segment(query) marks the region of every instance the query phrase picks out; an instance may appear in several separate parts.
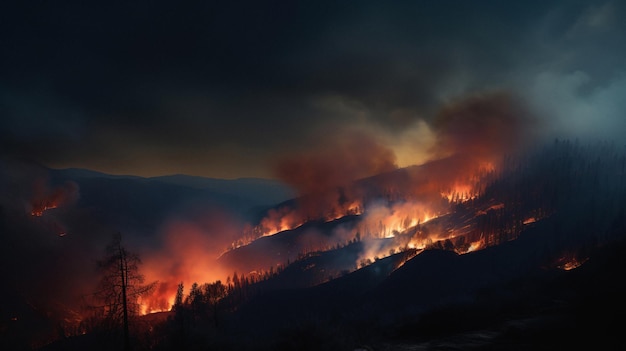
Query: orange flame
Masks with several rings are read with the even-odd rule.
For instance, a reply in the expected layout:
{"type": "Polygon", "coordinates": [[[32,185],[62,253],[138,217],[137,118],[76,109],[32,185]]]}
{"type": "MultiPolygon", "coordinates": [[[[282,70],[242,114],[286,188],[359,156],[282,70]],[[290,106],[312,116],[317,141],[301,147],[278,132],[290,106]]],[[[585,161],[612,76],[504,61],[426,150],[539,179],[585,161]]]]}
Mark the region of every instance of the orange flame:
{"type": "Polygon", "coordinates": [[[41,217],[47,211],[67,204],[75,200],[78,196],[78,185],[72,182],[68,182],[51,190],[44,180],[40,180],[34,184],[34,195],[30,205],[31,205],[30,214],[35,217],[41,217]]]}
{"type": "Polygon", "coordinates": [[[567,253],[558,259],[557,264],[557,268],[567,271],[575,269],[583,265],[589,258],[580,258],[576,255],[571,253],[567,253]]]}
{"type": "Polygon", "coordinates": [[[486,247],[486,245],[484,237],[477,241],[471,242],[468,248],[466,253],[473,252],[479,250],[480,250],[486,247]]]}
{"type": "Polygon", "coordinates": [[[174,301],[178,284],[182,282],[187,293],[194,282],[200,284],[218,280],[226,281],[227,275],[232,274],[232,270],[220,266],[216,260],[220,252],[233,236],[241,230],[236,220],[225,213],[211,211],[192,218],[179,218],[168,220],[164,225],[160,233],[163,238],[163,247],[154,251],[149,251],[142,254],[143,263],[142,270],[147,282],[158,281],[153,293],[142,297],[141,304],[141,313],[150,313],[170,310],[174,301]]]}
{"type": "Polygon", "coordinates": [[[33,208],[31,212],[31,216],[41,217],[45,211],[56,208],[59,206],[55,203],[45,202],[41,202],[37,204],[33,204],[33,208]]]}

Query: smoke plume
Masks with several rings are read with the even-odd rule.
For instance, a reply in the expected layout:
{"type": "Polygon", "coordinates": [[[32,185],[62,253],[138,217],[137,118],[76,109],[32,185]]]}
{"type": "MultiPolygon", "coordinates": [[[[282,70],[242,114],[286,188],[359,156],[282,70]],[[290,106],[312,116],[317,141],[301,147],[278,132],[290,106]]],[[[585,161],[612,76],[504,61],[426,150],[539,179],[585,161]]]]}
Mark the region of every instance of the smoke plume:
{"type": "Polygon", "coordinates": [[[348,133],[339,133],[330,140],[320,147],[298,155],[292,155],[279,160],[276,165],[275,172],[278,178],[294,187],[300,195],[299,201],[300,211],[304,218],[312,219],[328,217],[334,214],[341,215],[342,209],[350,204],[357,196],[349,186],[354,180],[390,171],[397,168],[395,155],[391,149],[382,144],[371,135],[360,132],[350,132],[348,133]]]}
{"type": "Polygon", "coordinates": [[[325,144],[314,150],[282,159],[277,164],[275,172],[280,179],[293,186],[299,191],[300,195],[323,192],[334,187],[345,185],[354,180],[368,176],[390,171],[396,168],[395,156],[392,150],[379,142],[372,136],[364,133],[353,132],[346,135],[341,133],[325,144]]]}
{"type": "Polygon", "coordinates": [[[144,299],[145,312],[168,310],[171,306],[179,283],[183,283],[185,289],[189,289],[194,282],[201,284],[218,280],[224,282],[227,276],[233,273],[228,267],[220,267],[216,259],[240,232],[242,228],[238,220],[220,209],[214,208],[203,211],[197,211],[184,217],[171,218],[166,221],[160,231],[160,238],[161,244],[157,248],[142,253],[144,264],[143,271],[148,282],[157,281],[157,287],[153,294],[144,299]]]}
{"type": "Polygon", "coordinates": [[[497,92],[467,97],[461,100],[453,102],[443,107],[436,116],[432,124],[436,135],[436,141],[431,150],[434,159],[452,155],[461,155],[475,159],[482,159],[486,161],[496,161],[503,155],[511,152],[522,146],[530,135],[535,123],[520,101],[511,95],[503,92],[497,92]]]}

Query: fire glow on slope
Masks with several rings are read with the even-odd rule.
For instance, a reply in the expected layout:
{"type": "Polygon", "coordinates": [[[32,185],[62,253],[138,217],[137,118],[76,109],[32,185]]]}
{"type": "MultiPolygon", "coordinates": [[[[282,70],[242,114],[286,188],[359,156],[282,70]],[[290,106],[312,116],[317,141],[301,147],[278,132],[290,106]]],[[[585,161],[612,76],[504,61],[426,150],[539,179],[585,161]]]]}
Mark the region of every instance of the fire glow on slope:
{"type": "Polygon", "coordinates": [[[43,179],[39,179],[33,186],[33,197],[30,204],[30,215],[36,217],[41,217],[48,210],[57,208],[61,206],[66,205],[74,201],[78,198],[78,185],[73,182],[68,182],[51,190],[50,188],[43,179]]]}
{"type": "MultiPolygon", "coordinates": [[[[236,249],[255,240],[299,227],[310,221],[330,221],[350,215],[358,215],[359,223],[353,232],[338,234],[335,243],[324,242],[319,248],[307,247],[308,253],[312,250],[326,250],[342,241],[358,239],[372,244],[366,247],[361,259],[369,260],[386,256],[399,250],[426,248],[433,245],[450,246],[460,253],[470,252],[495,244],[494,233],[481,233],[474,218],[481,215],[476,212],[447,224],[443,217],[451,212],[454,205],[479,198],[488,180],[497,170],[503,155],[516,149],[524,141],[531,122],[520,103],[505,93],[481,94],[449,103],[436,115],[432,123],[433,143],[430,150],[431,160],[414,168],[398,169],[394,152],[374,133],[362,130],[340,130],[327,136],[323,143],[308,150],[302,149],[276,160],[274,175],[298,191],[299,196],[296,201],[268,211],[258,223],[249,224],[239,232],[239,239],[231,243],[230,249],[236,249]]],[[[181,273],[194,271],[192,266],[201,262],[187,262],[182,256],[178,273],[171,273],[167,279],[168,285],[164,290],[161,306],[171,305],[177,281],[184,281],[186,286],[193,281],[206,282],[219,275],[204,276],[199,274],[181,279],[181,273]]],[[[484,208],[485,212],[502,210],[498,208],[484,208]]],[[[206,272],[212,265],[202,265],[206,272]]],[[[200,245],[194,245],[192,250],[198,249],[200,245]]]]}
{"type": "Polygon", "coordinates": [[[556,264],[557,268],[562,270],[569,271],[577,268],[583,265],[588,259],[587,257],[582,257],[582,258],[577,255],[573,253],[565,253],[558,259],[556,264]]]}
{"type": "MultiPolygon", "coordinates": [[[[385,200],[391,205],[402,202],[417,203],[424,207],[425,215],[412,215],[411,220],[417,222],[446,211],[441,204],[442,196],[450,202],[462,202],[477,198],[483,187],[481,183],[489,174],[494,174],[503,155],[514,150],[524,142],[533,122],[520,101],[502,91],[497,93],[480,94],[449,102],[436,114],[429,132],[432,136],[432,144],[429,150],[431,159],[414,172],[398,170],[394,150],[374,133],[363,130],[339,130],[327,136],[324,143],[311,150],[301,150],[289,155],[283,155],[275,164],[275,176],[293,187],[300,195],[296,204],[270,210],[259,224],[248,228],[240,240],[232,244],[230,248],[237,248],[263,236],[271,235],[300,226],[308,221],[317,220],[327,221],[353,214],[362,214],[371,211],[371,201],[385,200]],[[385,176],[371,178],[357,185],[354,181],[381,174],[385,176]]],[[[390,224],[388,220],[383,220],[385,228],[389,228],[387,236],[395,230],[404,229],[409,225],[390,224]]]]}
{"type": "MultiPolygon", "coordinates": [[[[492,213],[503,210],[504,204],[495,204],[474,212],[470,215],[459,216],[458,213],[450,212],[430,219],[407,228],[403,231],[394,231],[393,235],[376,238],[370,237],[362,241],[364,248],[356,263],[357,268],[363,267],[375,261],[389,256],[393,254],[417,249],[417,255],[424,250],[433,248],[453,251],[461,255],[477,251],[499,243],[498,239],[489,243],[487,239],[488,234],[482,231],[478,225],[482,216],[487,216],[492,213]]],[[[509,240],[516,238],[518,233],[514,233],[509,236],[509,240]]]]}
{"type": "MultiPolygon", "coordinates": [[[[255,230],[261,233],[261,237],[271,236],[283,231],[292,230],[304,224],[307,219],[303,217],[301,213],[295,209],[292,209],[288,207],[283,207],[278,210],[271,209],[266,217],[262,219],[261,223],[255,230]]],[[[347,205],[334,207],[333,210],[326,214],[322,219],[327,222],[328,222],[350,215],[360,215],[363,211],[361,201],[355,200],[347,205]]]]}
{"type": "MultiPolygon", "coordinates": [[[[399,194],[393,190],[388,193],[392,201],[383,199],[362,205],[363,199],[348,199],[346,197],[364,193],[358,189],[343,190],[343,196],[324,196],[325,201],[332,199],[339,201],[331,206],[322,218],[308,218],[297,208],[284,207],[268,211],[268,215],[255,227],[248,225],[243,231],[248,233],[248,240],[235,242],[231,245],[233,249],[251,242],[259,238],[294,229],[311,220],[328,222],[350,215],[358,216],[358,224],[349,232],[336,235],[337,244],[343,244],[339,241],[359,237],[365,248],[354,266],[355,268],[395,253],[412,249],[420,251],[436,243],[464,235],[464,233],[443,228],[435,221],[448,214],[452,205],[463,203],[477,197],[482,190],[480,183],[483,179],[482,175],[490,174],[480,167],[476,167],[469,175],[452,177],[454,183],[436,182],[438,178],[432,170],[440,170],[442,165],[441,161],[434,167],[426,166],[417,179],[428,186],[421,188],[416,184],[405,194],[399,194]]],[[[145,299],[143,313],[166,311],[171,308],[178,283],[183,282],[187,290],[193,282],[208,282],[220,279],[233,272],[209,272],[215,266],[214,257],[204,259],[206,247],[215,247],[215,243],[206,240],[205,232],[209,230],[209,225],[201,227],[187,223],[178,223],[175,227],[167,230],[171,233],[168,247],[170,252],[167,256],[171,257],[170,268],[164,268],[162,262],[149,264],[151,271],[147,276],[157,278],[160,282],[153,297],[145,299]],[[192,261],[185,259],[193,257],[192,261]]],[[[485,247],[485,241],[482,237],[456,250],[460,253],[471,252],[485,247]]],[[[330,246],[325,246],[308,250],[329,250],[330,246]]],[[[385,183],[378,187],[384,190],[390,187],[385,183]]],[[[496,205],[484,210],[496,210],[500,208],[496,205]]],[[[457,159],[450,159],[451,164],[457,159]]]]}
{"type": "Polygon", "coordinates": [[[364,236],[380,238],[393,238],[398,234],[418,225],[422,224],[441,214],[430,210],[426,205],[416,202],[398,203],[392,206],[378,205],[371,206],[363,216],[364,217],[360,224],[358,229],[362,231],[364,236]]]}
{"type": "MultiPolygon", "coordinates": [[[[391,239],[413,228],[418,228],[432,219],[447,214],[453,205],[462,203],[477,198],[484,189],[485,179],[495,173],[495,165],[491,162],[473,162],[476,158],[453,157],[431,162],[414,169],[404,170],[369,179],[320,194],[314,197],[303,196],[301,202],[325,203],[330,210],[323,213],[317,212],[319,217],[309,217],[296,206],[269,210],[267,216],[255,227],[247,226],[244,237],[231,244],[231,250],[252,243],[256,238],[269,236],[299,227],[310,220],[328,222],[350,215],[359,216],[358,223],[351,233],[342,232],[333,239],[326,240],[324,246],[308,247],[306,251],[324,250],[336,245],[345,245],[345,241],[354,238],[366,238],[391,239]]],[[[434,232],[417,233],[409,238],[404,237],[393,247],[387,244],[367,248],[359,261],[389,256],[390,251],[396,252],[408,248],[422,249],[440,240],[450,239],[463,234],[438,230],[434,232]]],[[[477,238],[470,249],[475,250],[480,246],[477,238]]]]}
{"type": "Polygon", "coordinates": [[[225,213],[215,210],[206,213],[202,213],[186,218],[178,218],[167,221],[161,231],[163,243],[162,247],[142,255],[143,259],[142,271],[145,276],[147,282],[158,282],[152,294],[142,298],[142,313],[169,311],[173,304],[179,282],[183,284],[186,294],[194,282],[201,284],[218,280],[225,281],[227,276],[233,272],[216,264],[216,259],[232,237],[241,230],[237,221],[225,213]]]}

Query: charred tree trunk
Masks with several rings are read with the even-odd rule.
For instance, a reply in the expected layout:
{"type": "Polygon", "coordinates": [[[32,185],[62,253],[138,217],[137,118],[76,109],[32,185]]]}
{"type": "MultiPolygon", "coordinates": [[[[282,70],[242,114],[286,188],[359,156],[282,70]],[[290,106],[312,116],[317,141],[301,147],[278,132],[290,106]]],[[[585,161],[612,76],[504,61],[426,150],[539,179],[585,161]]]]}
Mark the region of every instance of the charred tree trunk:
{"type": "Polygon", "coordinates": [[[157,282],[153,282],[147,285],[143,285],[144,277],[139,272],[140,258],[135,254],[128,251],[121,243],[121,235],[117,234],[113,239],[112,243],[107,246],[105,257],[97,263],[101,276],[98,286],[98,291],[94,294],[96,301],[101,301],[104,312],[103,323],[113,330],[122,331],[122,344],[125,351],[131,350],[130,331],[129,325],[133,316],[138,314],[140,310],[138,303],[138,298],[151,292],[157,282]]]}
{"type": "Polygon", "coordinates": [[[121,241],[119,245],[120,265],[120,272],[122,295],[123,321],[124,345],[124,350],[129,351],[130,349],[129,327],[128,318],[127,286],[128,268],[125,256],[124,251],[121,246],[121,241]]]}

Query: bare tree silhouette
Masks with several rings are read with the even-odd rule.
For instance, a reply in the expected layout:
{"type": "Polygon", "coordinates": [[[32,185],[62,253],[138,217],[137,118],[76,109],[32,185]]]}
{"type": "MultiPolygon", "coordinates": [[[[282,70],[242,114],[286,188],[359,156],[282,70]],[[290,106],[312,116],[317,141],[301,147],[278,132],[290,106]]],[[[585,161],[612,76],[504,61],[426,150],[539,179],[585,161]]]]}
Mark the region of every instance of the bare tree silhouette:
{"type": "Polygon", "coordinates": [[[98,262],[98,269],[102,275],[95,295],[98,300],[102,302],[102,306],[105,326],[112,329],[123,328],[124,344],[124,350],[130,350],[129,317],[138,315],[141,311],[139,302],[141,297],[151,292],[156,284],[156,282],[144,285],[144,276],[138,272],[141,260],[137,254],[128,251],[122,244],[121,235],[117,234],[106,248],[105,257],[98,262]]]}

